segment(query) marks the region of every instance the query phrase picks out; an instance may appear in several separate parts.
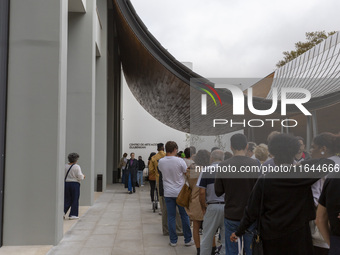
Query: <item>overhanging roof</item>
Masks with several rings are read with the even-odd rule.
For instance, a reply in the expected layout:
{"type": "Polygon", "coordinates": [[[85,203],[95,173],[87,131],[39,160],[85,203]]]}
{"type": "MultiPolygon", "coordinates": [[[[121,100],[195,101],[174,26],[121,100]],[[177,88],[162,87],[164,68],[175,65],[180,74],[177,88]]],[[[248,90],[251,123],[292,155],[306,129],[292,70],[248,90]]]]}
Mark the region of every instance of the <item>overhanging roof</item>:
{"type": "MultiPolygon", "coordinates": [[[[194,79],[199,79],[204,83],[212,85],[210,82],[188,68],[175,59],[156,39],[148,30],[136,13],[130,1],[126,0],[114,0],[115,18],[119,44],[120,55],[124,73],[127,83],[131,91],[139,103],[154,117],[163,123],[171,127],[184,132],[207,135],[214,135],[234,131],[242,128],[240,127],[227,127],[211,129],[212,119],[217,118],[214,116],[223,116],[226,118],[233,118],[237,120],[255,118],[259,119],[259,116],[255,116],[248,111],[242,116],[233,116],[232,109],[232,93],[228,90],[218,91],[223,103],[223,107],[214,107],[213,102],[208,100],[209,115],[204,119],[201,118],[201,96],[202,92],[199,89],[199,84],[189,82],[194,79]],[[193,124],[195,128],[193,131],[193,124]]],[[[309,111],[325,107],[334,104],[339,101],[340,92],[333,93],[314,98],[304,105],[309,111]]],[[[253,100],[255,109],[269,109],[272,104],[271,100],[264,98],[254,98],[253,100]]],[[[294,106],[289,106],[287,110],[289,115],[295,114],[300,111],[294,106]]],[[[279,111],[269,116],[265,116],[265,118],[281,118],[279,111]]],[[[280,109],[280,101],[277,108],[280,109]]]]}

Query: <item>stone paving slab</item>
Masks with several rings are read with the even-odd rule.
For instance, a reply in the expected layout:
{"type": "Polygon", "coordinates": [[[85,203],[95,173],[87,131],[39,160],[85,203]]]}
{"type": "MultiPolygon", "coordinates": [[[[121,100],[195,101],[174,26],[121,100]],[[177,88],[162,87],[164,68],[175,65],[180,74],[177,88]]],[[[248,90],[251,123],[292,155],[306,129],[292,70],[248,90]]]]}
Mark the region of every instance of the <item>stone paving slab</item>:
{"type": "Polygon", "coordinates": [[[185,247],[183,237],[179,237],[178,247],[169,247],[169,236],[162,236],[161,223],[161,217],[157,212],[153,214],[148,185],[140,188],[136,188],[136,193],[129,195],[122,184],[115,184],[107,187],[107,191],[102,194],[88,210],[64,236],[60,243],[49,251],[46,255],[85,255],[154,255],[158,254],[167,255],[192,255],[196,254],[195,246],[185,247]]]}

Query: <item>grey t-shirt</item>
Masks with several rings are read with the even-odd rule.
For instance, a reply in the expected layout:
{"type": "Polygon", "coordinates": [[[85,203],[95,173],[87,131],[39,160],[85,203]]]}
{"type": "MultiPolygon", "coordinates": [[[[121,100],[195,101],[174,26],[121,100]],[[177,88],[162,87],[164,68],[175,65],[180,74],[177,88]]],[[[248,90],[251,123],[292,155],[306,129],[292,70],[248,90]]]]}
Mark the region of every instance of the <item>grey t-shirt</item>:
{"type": "MultiPolygon", "coordinates": [[[[216,195],[215,190],[214,184],[215,182],[215,172],[209,173],[211,172],[201,172],[198,180],[197,185],[198,187],[206,189],[206,202],[207,204],[212,203],[219,203],[224,202],[224,195],[223,195],[219,197],[216,195]]],[[[218,163],[213,163],[211,166],[217,167],[218,163]]]]}

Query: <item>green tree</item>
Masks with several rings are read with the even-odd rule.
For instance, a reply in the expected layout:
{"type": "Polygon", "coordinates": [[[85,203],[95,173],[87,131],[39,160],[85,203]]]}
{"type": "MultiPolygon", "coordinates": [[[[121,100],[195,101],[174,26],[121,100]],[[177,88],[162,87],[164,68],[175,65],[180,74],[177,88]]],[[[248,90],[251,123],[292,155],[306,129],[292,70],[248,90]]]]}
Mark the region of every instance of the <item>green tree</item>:
{"type": "Polygon", "coordinates": [[[324,31],[318,31],[314,32],[306,32],[306,42],[302,42],[300,41],[296,43],[295,44],[295,50],[289,51],[283,51],[284,59],[279,61],[276,65],[278,68],[283,66],[305,52],[309,50],[326,39],[330,36],[336,33],[336,31],[329,32],[327,33],[324,31]]]}

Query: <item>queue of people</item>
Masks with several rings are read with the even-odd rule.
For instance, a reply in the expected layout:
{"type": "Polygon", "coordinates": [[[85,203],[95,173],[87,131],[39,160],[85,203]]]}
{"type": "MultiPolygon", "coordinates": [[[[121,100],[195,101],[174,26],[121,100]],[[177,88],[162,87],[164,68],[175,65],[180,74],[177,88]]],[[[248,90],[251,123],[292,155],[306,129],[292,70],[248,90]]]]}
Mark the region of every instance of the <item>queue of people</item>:
{"type": "MultiPolygon", "coordinates": [[[[249,142],[244,134],[234,134],[230,140],[230,152],[224,152],[215,146],[211,151],[203,150],[196,151],[193,146],[179,152],[176,142],[168,141],[165,145],[161,143],[157,145],[158,153],[151,153],[148,161],[151,203],[155,201],[155,192],[159,201],[163,235],[169,235],[169,245],[175,247],[178,243],[178,236],[184,235],[184,246],[196,245],[197,254],[205,255],[216,254],[252,254],[253,235],[259,233],[263,246],[263,254],[276,255],[284,254],[307,255],[340,254],[340,196],[338,192],[340,187],[340,136],[329,133],[322,133],[314,138],[310,152],[305,151],[304,138],[273,132],[268,137],[266,145],[249,142]],[[206,169],[231,168],[238,174],[244,166],[261,170],[265,167],[293,169],[292,175],[285,175],[281,172],[248,172],[242,175],[231,175],[216,171],[206,171],[206,169]],[[176,199],[184,184],[190,186],[191,194],[188,207],[183,207],[177,204],[176,199]],[[313,171],[313,169],[322,169],[322,171],[313,171]],[[218,247],[218,238],[222,245],[218,247]],[[242,246],[243,253],[239,253],[242,246]]],[[[126,161],[125,182],[130,194],[135,191],[134,185],[138,168],[138,162],[131,153],[131,158],[126,161]]]]}

